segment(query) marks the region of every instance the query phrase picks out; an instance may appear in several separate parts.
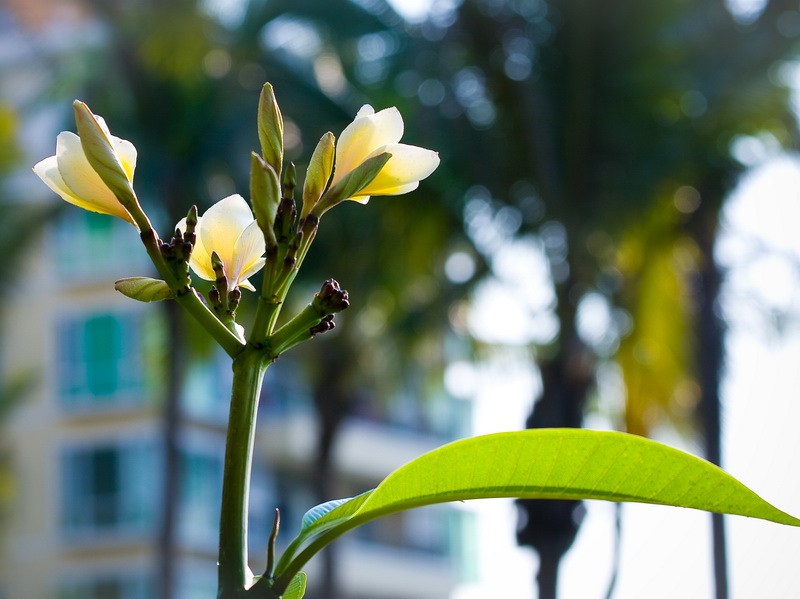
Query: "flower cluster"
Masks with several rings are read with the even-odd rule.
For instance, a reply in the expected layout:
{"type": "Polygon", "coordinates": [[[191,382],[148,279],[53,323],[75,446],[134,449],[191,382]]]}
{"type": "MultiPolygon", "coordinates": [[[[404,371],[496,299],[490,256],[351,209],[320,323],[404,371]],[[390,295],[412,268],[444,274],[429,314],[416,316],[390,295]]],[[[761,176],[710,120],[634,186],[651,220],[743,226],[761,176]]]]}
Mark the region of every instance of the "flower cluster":
{"type": "MultiPolygon", "coordinates": [[[[259,108],[258,131],[263,155],[253,154],[250,204],[236,193],[213,204],[201,217],[193,207],[189,218],[178,222],[172,242],[161,242],[139,203],[132,186],[137,154],[132,143],[112,135],[103,119],[93,114],[83,102],[74,102],[78,135],[64,131],[57,136],[56,153],[33,166],[34,172],[64,200],[85,209],[119,217],[138,228],[163,281],[138,277],[123,280],[117,289],[141,301],[184,297],[190,289],[189,268],[200,278],[215,283],[207,298],[218,322],[240,337],[234,320],[241,289],[256,290],[249,279],[268,264],[262,297],[274,306],[262,325],[267,336],[271,335],[280,305],[315,235],[320,216],[346,199],[366,204],[372,195],[400,195],[413,190],[439,166],[437,152],[401,143],[405,123],[396,107],[377,111],[365,104],[337,140],[331,132],[323,135],[309,163],[302,195],[302,209],[298,213],[293,195],[297,180],[294,165],[283,165],[283,118],[269,83],[262,92],[259,108]]],[[[332,318],[332,312],[315,318],[332,318]]]]}

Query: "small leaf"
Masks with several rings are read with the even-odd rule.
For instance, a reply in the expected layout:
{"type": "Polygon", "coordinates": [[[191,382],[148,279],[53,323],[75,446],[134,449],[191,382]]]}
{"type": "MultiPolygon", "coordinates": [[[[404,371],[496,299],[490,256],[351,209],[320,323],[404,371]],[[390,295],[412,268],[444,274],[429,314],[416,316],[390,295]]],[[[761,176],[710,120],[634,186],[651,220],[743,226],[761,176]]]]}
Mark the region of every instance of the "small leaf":
{"type": "Polygon", "coordinates": [[[304,529],[310,526],[319,519],[337,507],[352,500],[352,498],[344,498],[329,501],[316,506],[306,512],[303,517],[301,527],[304,529]]]}
{"type": "Polygon", "coordinates": [[[124,295],[133,299],[144,302],[160,301],[173,298],[173,293],[165,281],[146,277],[132,277],[119,280],[115,282],[115,289],[124,295]]]}
{"type": "Polygon", "coordinates": [[[800,526],[800,520],[772,506],[730,475],[707,461],[651,440],[624,433],[570,429],[538,429],[481,436],[452,443],[423,455],[394,471],[375,489],[334,506],[305,524],[297,538],[291,542],[277,566],[275,576],[285,580],[327,544],[348,530],[376,518],[420,506],[459,500],[502,497],[568,499],[598,499],[667,505],[758,518],[786,525],[800,526]]]}
{"type": "Polygon", "coordinates": [[[298,572],[294,577],[283,594],[281,599],[302,599],[305,593],[307,576],[302,572],[298,572]]]}

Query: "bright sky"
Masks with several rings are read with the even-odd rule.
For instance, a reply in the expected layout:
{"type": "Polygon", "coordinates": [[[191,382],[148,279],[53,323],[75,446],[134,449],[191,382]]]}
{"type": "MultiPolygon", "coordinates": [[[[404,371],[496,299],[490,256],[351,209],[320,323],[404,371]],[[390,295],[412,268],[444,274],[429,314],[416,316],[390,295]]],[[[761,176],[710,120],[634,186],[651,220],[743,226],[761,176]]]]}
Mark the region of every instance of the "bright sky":
{"type": "Polygon", "coordinates": [[[411,22],[418,22],[424,20],[430,11],[433,0],[387,0],[401,16],[411,22]]]}
{"type": "MultiPolygon", "coordinates": [[[[723,389],[724,468],[766,499],[792,515],[800,515],[800,477],[796,476],[800,453],[800,367],[800,320],[771,329],[760,316],[771,311],[753,310],[753,297],[776,312],[794,307],[800,319],[800,159],[781,157],[753,170],[730,200],[724,215],[724,231],[719,247],[719,258],[730,270],[724,304],[730,320],[727,373],[723,389]]],[[[705,513],[681,509],[629,504],[623,506],[622,562],[613,599],[690,599],[712,597],[710,519],[705,513]]],[[[789,599],[800,597],[800,576],[797,572],[796,556],[800,555],[800,530],[740,517],[728,517],[730,599],[768,598],[789,599]]],[[[513,536],[515,513],[510,502],[497,500],[470,503],[479,514],[484,543],[480,546],[480,584],[461,587],[455,599],[475,599],[493,596],[532,599],[536,561],[533,552],[516,547],[513,536]]],[[[559,599],[604,599],[610,577],[614,511],[611,503],[590,502],[581,532],[562,567],[559,599]]],[[[480,426],[478,433],[517,429],[526,417],[537,382],[521,357],[516,362],[506,356],[482,375],[475,420],[480,426]]],[[[680,447],[679,438],[661,440],[680,447]]],[[[697,448],[681,447],[696,454],[697,448]]]]}

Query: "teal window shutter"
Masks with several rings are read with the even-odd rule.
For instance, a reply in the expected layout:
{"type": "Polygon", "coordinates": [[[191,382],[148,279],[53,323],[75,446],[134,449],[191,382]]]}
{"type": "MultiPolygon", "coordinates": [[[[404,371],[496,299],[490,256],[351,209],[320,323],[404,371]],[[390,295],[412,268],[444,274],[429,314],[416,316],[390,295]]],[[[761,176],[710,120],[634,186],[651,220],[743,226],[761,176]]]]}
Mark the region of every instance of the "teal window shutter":
{"type": "Polygon", "coordinates": [[[61,487],[63,528],[67,534],[90,538],[94,535],[139,533],[151,530],[157,519],[157,489],[161,488],[161,473],[154,444],[148,441],[137,441],[120,444],[109,442],[66,450],[62,458],[62,483],[61,487]]]}
{"type": "Polygon", "coordinates": [[[120,322],[113,315],[101,315],[89,319],[84,323],[83,340],[87,390],[92,396],[99,397],[112,395],[119,390],[119,375],[122,357],[122,334],[120,322]]]}
{"type": "Polygon", "coordinates": [[[95,528],[108,528],[118,526],[121,522],[120,504],[121,500],[121,494],[120,451],[112,447],[98,448],[86,456],[90,472],[88,492],[94,505],[91,526],[95,528]]]}
{"type": "Polygon", "coordinates": [[[142,314],[126,311],[118,313],[97,313],[63,319],[58,328],[57,356],[59,389],[62,404],[66,407],[78,409],[109,406],[137,405],[144,401],[146,373],[145,362],[142,358],[143,349],[142,314]]]}

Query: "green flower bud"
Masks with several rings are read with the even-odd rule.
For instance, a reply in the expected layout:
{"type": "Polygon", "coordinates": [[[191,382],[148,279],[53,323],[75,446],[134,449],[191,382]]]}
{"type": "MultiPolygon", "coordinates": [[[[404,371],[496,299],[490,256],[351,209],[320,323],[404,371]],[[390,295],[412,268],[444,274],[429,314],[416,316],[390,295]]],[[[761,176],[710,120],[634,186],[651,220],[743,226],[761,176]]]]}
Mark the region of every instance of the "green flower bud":
{"type": "Polygon", "coordinates": [[[297,180],[296,167],[294,163],[290,161],[283,176],[283,198],[294,198],[294,194],[297,184],[297,180]]]}
{"type": "Polygon", "coordinates": [[[143,302],[159,301],[173,298],[173,294],[169,287],[165,281],[146,277],[133,277],[121,279],[115,282],[115,289],[124,295],[133,299],[143,302]]]}
{"type": "Polygon", "coordinates": [[[335,150],[335,136],[329,132],[322,136],[313,153],[307,171],[303,192],[303,207],[301,218],[305,217],[315,207],[326,188],[333,170],[335,150]]]}
{"type": "Polygon", "coordinates": [[[264,235],[266,247],[273,247],[277,245],[273,226],[281,199],[279,178],[275,170],[260,157],[253,152],[251,164],[251,202],[257,223],[264,235]]]}
{"type": "Polygon", "coordinates": [[[284,134],[283,118],[275,97],[273,87],[267,82],[263,87],[259,100],[258,115],[258,134],[264,160],[279,176],[282,169],[284,146],[283,142],[284,134]]]}

